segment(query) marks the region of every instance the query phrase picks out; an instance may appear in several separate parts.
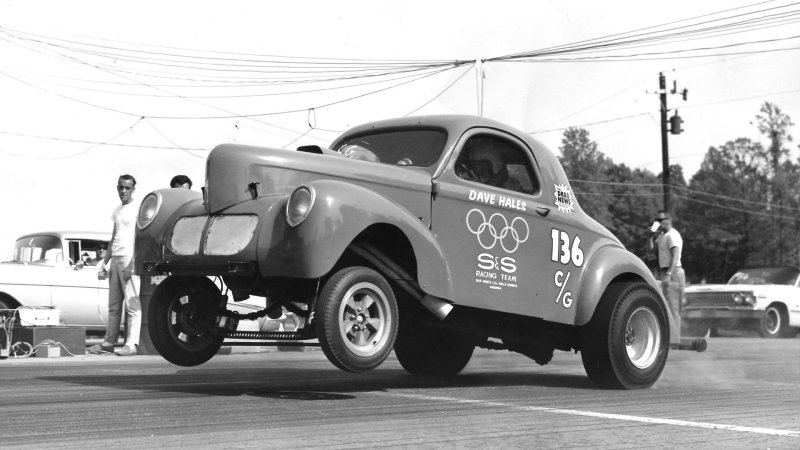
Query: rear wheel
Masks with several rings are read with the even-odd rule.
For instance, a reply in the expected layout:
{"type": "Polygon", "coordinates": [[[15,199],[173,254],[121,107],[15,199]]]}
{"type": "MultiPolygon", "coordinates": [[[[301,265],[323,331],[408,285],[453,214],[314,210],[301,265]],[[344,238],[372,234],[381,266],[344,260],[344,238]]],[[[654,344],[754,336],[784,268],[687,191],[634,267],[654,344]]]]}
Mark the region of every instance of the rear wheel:
{"type": "Polygon", "coordinates": [[[221,298],[220,291],[214,283],[205,277],[170,277],[159,285],[153,293],[148,310],[148,327],[151,339],[156,350],[169,362],[183,366],[193,366],[201,364],[212,358],[222,346],[223,337],[215,333],[217,312],[221,298]]]}
{"type": "Polygon", "coordinates": [[[657,293],[648,284],[627,282],[611,284],[602,297],[590,322],[581,329],[581,355],[585,370],[591,380],[600,387],[618,389],[636,389],[649,387],[658,379],[666,363],[669,345],[669,328],[666,310],[657,293]]]}
{"type": "Polygon", "coordinates": [[[451,376],[457,374],[467,365],[474,351],[475,345],[467,336],[447,330],[419,327],[411,330],[404,328],[399,332],[394,348],[398,360],[405,370],[411,374],[427,376],[451,376]]]}
{"type": "Polygon", "coordinates": [[[785,309],[779,305],[773,304],[765,310],[760,322],[759,333],[762,337],[769,338],[780,338],[793,337],[797,332],[789,326],[788,314],[785,309]]]}
{"type": "Polygon", "coordinates": [[[325,284],[319,297],[315,310],[317,333],[321,348],[331,363],[343,370],[353,372],[363,372],[374,369],[382,363],[391,351],[398,330],[398,312],[395,296],[387,281],[378,273],[370,268],[356,266],[343,269],[333,275],[325,284]]]}

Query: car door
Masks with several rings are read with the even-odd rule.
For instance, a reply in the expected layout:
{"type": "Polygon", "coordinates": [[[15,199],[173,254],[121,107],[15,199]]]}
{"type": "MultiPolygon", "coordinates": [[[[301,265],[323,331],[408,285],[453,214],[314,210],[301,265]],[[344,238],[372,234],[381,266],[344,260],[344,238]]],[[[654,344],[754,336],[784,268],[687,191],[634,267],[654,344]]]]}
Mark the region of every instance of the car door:
{"type": "Polygon", "coordinates": [[[510,135],[495,130],[475,129],[462,137],[446,169],[436,181],[437,187],[432,209],[432,229],[441,245],[451,267],[457,304],[537,317],[567,323],[573,318],[571,286],[575,286],[574,274],[564,270],[561,253],[562,239],[573,240],[558,222],[553,190],[543,190],[553,180],[542,180],[531,150],[521,141],[510,135]],[[504,174],[487,175],[487,164],[480,165],[471,155],[482,146],[500,158],[504,174]]]}
{"type": "Polygon", "coordinates": [[[101,281],[97,279],[97,267],[85,265],[80,262],[83,248],[79,239],[68,240],[65,246],[66,254],[71,255],[54,267],[53,276],[53,306],[60,309],[62,321],[67,325],[82,326],[97,328],[104,327],[107,314],[107,280],[101,281]]]}

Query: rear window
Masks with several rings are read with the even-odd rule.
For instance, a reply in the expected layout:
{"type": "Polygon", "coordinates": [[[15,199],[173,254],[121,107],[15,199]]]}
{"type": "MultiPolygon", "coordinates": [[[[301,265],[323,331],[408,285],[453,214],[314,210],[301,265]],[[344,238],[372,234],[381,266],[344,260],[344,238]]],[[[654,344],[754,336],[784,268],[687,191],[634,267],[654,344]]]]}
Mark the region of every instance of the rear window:
{"type": "Polygon", "coordinates": [[[59,237],[48,235],[42,235],[23,238],[18,240],[15,245],[13,261],[16,262],[53,265],[59,262],[63,261],[64,255],[61,241],[59,237]]]}

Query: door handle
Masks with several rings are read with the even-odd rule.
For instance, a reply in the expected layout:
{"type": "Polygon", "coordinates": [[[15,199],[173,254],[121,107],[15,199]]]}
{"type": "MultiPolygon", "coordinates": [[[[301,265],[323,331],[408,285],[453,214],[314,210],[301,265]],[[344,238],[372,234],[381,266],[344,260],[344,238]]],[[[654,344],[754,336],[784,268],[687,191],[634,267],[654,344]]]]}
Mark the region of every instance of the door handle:
{"type": "Polygon", "coordinates": [[[539,206],[540,207],[536,207],[536,211],[540,216],[545,217],[549,214],[550,210],[550,208],[543,207],[539,206]]]}

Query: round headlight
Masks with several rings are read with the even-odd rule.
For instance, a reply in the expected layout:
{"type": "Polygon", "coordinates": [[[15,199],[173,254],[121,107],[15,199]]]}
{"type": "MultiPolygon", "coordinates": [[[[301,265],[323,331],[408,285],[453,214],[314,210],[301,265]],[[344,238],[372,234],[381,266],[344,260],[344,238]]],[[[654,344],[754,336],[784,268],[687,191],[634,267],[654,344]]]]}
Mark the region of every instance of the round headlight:
{"type": "Polygon", "coordinates": [[[747,293],[744,298],[744,302],[749,305],[753,305],[756,303],[756,299],[754,295],[751,293],[747,293]]]}
{"type": "Polygon", "coordinates": [[[139,229],[144,229],[152,223],[159,211],[161,204],[161,197],[155,193],[150,193],[145,197],[141,203],[139,213],[137,220],[137,225],[139,229]]]}
{"type": "Polygon", "coordinates": [[[742,293],[736,293],[733,295],[733,299],[734,303],[738,305],[743,303],[744,299],[744,297],[742,293]]]}
{"type": "Polygon", "coordinates": [[[313,206],[315,198],[315,192],[312,187],[300,186],[292,193],[287,203],[286,212],[286,219],[288,224],[293,227],[297,226],[305,220],[309,214],[313,206]]]}

